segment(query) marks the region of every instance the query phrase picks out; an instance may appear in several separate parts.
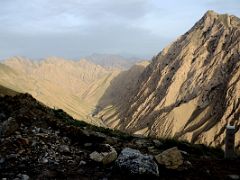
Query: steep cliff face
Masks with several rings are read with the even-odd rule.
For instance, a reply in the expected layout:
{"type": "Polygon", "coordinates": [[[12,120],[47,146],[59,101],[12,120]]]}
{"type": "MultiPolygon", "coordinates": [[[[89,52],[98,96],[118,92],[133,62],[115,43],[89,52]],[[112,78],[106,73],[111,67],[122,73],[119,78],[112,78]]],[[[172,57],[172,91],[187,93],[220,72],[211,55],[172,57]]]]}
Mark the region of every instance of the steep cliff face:
{"type": "MultiPolygon", "coordinates": [[[[154,58],[149,66],[145,69],[140,78],[136,91],[132,96],[124,111],[119,112],[122,117],[114,127],[131,133],[148,135],[162,137],[175,137],[188,140],[194,142],[199,142],[211,145],[222,145],[224,138],[225,128],[227,124],[235,125],[238,131],[240,126],[240,32],[240,21],[237,17],[224,14],[221,15],[209,10],[190,30],[161,52],[154,58]]],[[[240,147],[240,133],[236,133],[237,146],[240,147]]]]}

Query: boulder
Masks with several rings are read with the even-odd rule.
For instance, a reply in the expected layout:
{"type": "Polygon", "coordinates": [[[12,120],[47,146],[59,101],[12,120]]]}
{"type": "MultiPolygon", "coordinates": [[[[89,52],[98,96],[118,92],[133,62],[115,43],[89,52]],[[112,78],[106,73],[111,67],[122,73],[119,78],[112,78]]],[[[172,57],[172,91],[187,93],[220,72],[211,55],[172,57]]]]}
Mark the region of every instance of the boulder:
{"type": "Polygon", "coordinates": [[[103,163],[104,164],[108,164],[116,160],[117,158],[117,153],[115,149],[111,146],[108,144],[104,144],[100,146],[102,147],[97,151],[95,151],[90,154],[90,159],[94,160],[94,161],[103,163]]]}
{"type": "Polygon", "coordinates": [[[123,171],[123,172],[127,172],[132,175],[144,175],[159,176],[158,166],[157,165],[154,161],[152,156],[147,155],[143,155],[139,150],[132,149],[130,148],[126,148],[122,150],[119,156],[116,161],[116,167],[123,171]]]}
{"type": "Polygon", "coordinates": [[[181,154],[181,152],[177,147],[173,147],[173,148],[168,149],[163,152],[162,153],[155,156],[155,158],[159,164],[164,165],[166,168],[171,169],[176,169],[183,164],[183,158],[181,154]]]}
{"type": "Polygon", "coordinates": [[[2,123],[1,134],[4,136],[8,136],[15,132],[17,129],[18,131],[19,125],[15,119],[11,117],[10,116],[7,120],[2,123]]]}

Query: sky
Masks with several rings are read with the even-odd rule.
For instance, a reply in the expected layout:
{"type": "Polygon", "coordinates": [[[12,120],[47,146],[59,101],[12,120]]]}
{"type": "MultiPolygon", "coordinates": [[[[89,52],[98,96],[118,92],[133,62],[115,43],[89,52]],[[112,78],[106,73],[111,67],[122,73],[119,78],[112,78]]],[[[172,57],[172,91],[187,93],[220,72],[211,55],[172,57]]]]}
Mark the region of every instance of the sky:
{"type": "Polygon", "coordinates": [[[52,56],[56,56],[65,58],[76,59],[96,53],[111,54],[115,54],[129,57],[150,58],[160,52],[163,48],[192,27],[203,15],[208,10],[213,10],[219,13],[226,13],[235,15],[240,17],[240,0],[139,0],[0,0],[0,59],[5,59],[12,56],[22,56],[34,59],[42,58],[52,56]]]}

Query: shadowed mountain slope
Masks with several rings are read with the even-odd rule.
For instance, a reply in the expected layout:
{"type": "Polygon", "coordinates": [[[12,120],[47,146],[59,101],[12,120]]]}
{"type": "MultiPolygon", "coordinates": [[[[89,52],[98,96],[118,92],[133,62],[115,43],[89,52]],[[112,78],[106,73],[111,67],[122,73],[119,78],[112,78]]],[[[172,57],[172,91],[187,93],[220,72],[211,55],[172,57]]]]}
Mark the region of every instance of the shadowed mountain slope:
{"type": "Polygon", "coordinates": [[[4,95],[13,96],[19,94],[17,92],[5,87],[0,85],[0,96],[6,96],[4,95]]]}
{"type": "MultiPolygon", "coordinates": [[[[224,142],[225,130],[226,125],[230,124],[236,126],[236,132],[239,130],[240,126],[240,30],[240,21],[237,17],[225,14],[218,14],[212,11],[208,11],[191,29],[153,58],[151,63],[140,76],[136,91],[132,94],[129,102],[125,104],[125,108],[118,111],[118,115],[119,119],[103,118],[104,122],[111,127],[132,133],[146,135],[161,137],[174,137],[200,143],[212,145],[222,146],[224,142]]],[[[240,134],[236,133],[236,138],[237,146],[240,147],[240,134]]]]}

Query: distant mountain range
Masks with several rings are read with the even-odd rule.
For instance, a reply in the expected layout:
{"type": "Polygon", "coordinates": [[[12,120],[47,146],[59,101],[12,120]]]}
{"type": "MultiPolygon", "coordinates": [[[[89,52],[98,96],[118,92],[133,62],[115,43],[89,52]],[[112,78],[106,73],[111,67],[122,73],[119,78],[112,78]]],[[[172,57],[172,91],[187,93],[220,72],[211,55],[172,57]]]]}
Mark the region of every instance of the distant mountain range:
{"type": "Polygon", "coordinates": [[[119,55],[102,54],[98,54],[96,53],[86,57],[84,58],[89,61],[102,66],[106,68],[115,68],[124,69],[128,69],[136,63],[142,61],[138,58],[125,58],[119,55]]]}

